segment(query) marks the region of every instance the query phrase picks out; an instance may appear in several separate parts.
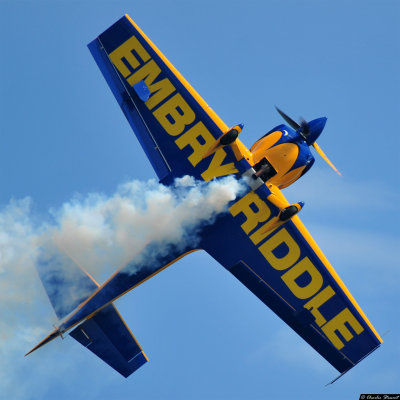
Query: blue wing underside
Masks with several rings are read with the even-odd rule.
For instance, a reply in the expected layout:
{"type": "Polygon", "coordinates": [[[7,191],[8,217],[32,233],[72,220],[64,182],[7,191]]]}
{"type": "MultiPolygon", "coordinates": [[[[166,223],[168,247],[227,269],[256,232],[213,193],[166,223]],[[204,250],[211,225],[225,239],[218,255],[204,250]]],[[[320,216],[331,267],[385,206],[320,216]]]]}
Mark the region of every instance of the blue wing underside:
{"type": "MultiPolygon", "coordinates": [[[[296,223],[290,221],[264,237],[256,247],[248,236],[260,228],[261,222],[250,232],[243,232],[244,214],[233,217],[229,212],[220,216],[212,226],[205,227],[202,233],[200,246],[231,273],[341,373],[347,371],[378,346],[380,341],[368,322],[335,276],[296,223]],[[325,319],[329,321],[342,310],[347,308],[361,328],[357,334],[347,323],[349,334],[345,337],[336,331],[338,339],[345,344],[339,349],[334,346],[305,304],[306,300],[295,297],[282,280],[283,272],[274,269],[259,250],[261,245],[284,229],[300,248],[302,257],[307,257],[322,277],[323,283],[320,292],[329,286],[336,295],[322,307],[325,319]]],[[[220,137],[227,127],[216,118],[192,89],[128,17],[124,17],[89,44],[89,48],[116,99],[161,181],[169,184],[175,176],[190,175],[201,180],[210,159],[193,162],[190,158],[198,143],[193,142],[187,147],[177,146],[177,139],[183,133],[166,132],[160,121],[155,118],[156,111],[178,93],[193,112],[196,118],[185,126],[185,133],[200,123],[214,139],[220,137]],[[160,70],[153,83],[167,79],[175,90],[154,108],[150,107],[128,82],[129,77],[122,74],[110,59],[110,55],[132,37],[136,37],[141,48],[149,57],[149,62],[154,61],[160,70]]],[[[157,273],[194,248],[172,248],[167,258],[149,259],[147,264],[135,270],[135,262],[118,272],[103,285],[64,323],[64,328],[68,329],[95,312],[100,307],[109,307],[110,302],[157,273]]],[[[231,163],[241,172],[251,167],[244,159],[238,162],[233,152],[228,149],[225,153],[223,164],[231,163]]],[[[279,211],[266,199],[271,192],[263,185],[255,191],[258,197],[271,211],[271,218],[275,217],[279,211]]],[[[81,331],[76,333],[83,345],[87,339],[81,331]]],[[[125,57],[122,61],[122,69],[132,67],[125,57]]],[[[132,76],[136,71],[132,69],[127,75],[132,76]]]]}
{"type": "MultiPolygon", "coordinates": [[[[281,278],[260,253],[246,246],[247,237],[227,217],[218,221],[218,237],[214,236],[210,230],[205,236],[202,246],[209,254],[233,275],[311,346],[335,368],[342,373],[349,370],[368,354],[378,347],[380,343],[367,325],[363,324],[364,330],[363,337],[357,336],[357,343],[349,343],[343,350],[338,350],[327,338],[316,323],[312,314],[304,307],[304,303],[295,298],[284,285],[281,278]]],[[[338,298],[336,303],[330,305],[330,310],[324,309],[325,313],[333,315],[339,309],[352,306],[339,286],[335,285],[329,274],[326,272],[325,281],[334,286],[338,298]]],[[[295,226],[289,222],[279,229],[285,229],[293,235],[299,234],[295,226]]],[[[356,310],[352,307],[353,313],[358,314],[356,310]]],[[[320,272],[324,269],[319,266],[320,272]]],[[[313,251],[309,249],[309,255],[313,251]]]]}
{"type": "Polygon", "coordinates": [[[155,171],[160,180],[169,175],[172,170],[164,156],[160,147],[150,128],[145,121],[145,110],[140,110],[141,105],[137,98],[118,73],[108,57],[108,53],[103,46],[100,37],[90,43],[88,46],[98,66],[107,82],[130,125],[143,148],[155,171]]]}
{"type": "MultiPolygon", "coordinates": [[[[88,45],[89,49],[127,119],[150,161],[161,182],[170,183],[173,178],[188,175],[201,179],[200,173],[205,162],[194,165],[187,160],[191,152],[190,146],[180,149],[175,142],[179,134],[168,134],[155,116],[155,112],[175,96],[179,95],[194,114],[195,118],[184,127],[186,132],[192,128],[201,124],[214,139],[220,137],[226,127],[217,117],[209,114],[211,112],[203,108],[208,107],[189,84],[175,71],[171,70],[172,66],[167,65],[168,62],[158,50],[127,17],[123,17],[106,31],[88,45]],[[151,85],[157,85],[167,81],[174,91],[153,108],[143,101],[128,81],[138,70],[151,64],[157,66],[157,76],[152,78],[151,85]],[[124,77],[111,61],[110,56],[118,47],[132,36],[136,37],[141,47],[149,54],[149,59],[135,71],[125,58],[122,58],[123,65],[131,69],[131,76],[124,77]]],[[[184,112],[177,107],[178,112],[184,112]]]]}
{"type": "MultiPolygon", "coordinates": [[[[323,279],[323,285],[320,289],[320,293],[329,286],[335,293],[335,297],[322,308],[324,316],[327,320],[331,319],[342,310],[349,309],[362,327],[362,332],[358,334],[348,326],[353,339],[345,338],[337,332],[338,337],[345,345],[340,349],[336,348],[316,322],[315,318],[305,306],[306,301],[294,296],[282,279],[282,271],[277,271],[258,250],[241,227],[243,221],[239,218],[233,218],[231,214],[226,213],[219,216],[214,224],[204,227],[200,234],[201,242],[195,247],[203,249],[231,273],[333,366],[343,374],[380,345],[379,340],[340,286],[321,262],[318,256],[306,241],[293,222],[289,222],[264,237],[264,243],[283,230],[289,233],[301,247],[302,255],[306,255],[317,268],[323,279]]],[[[179,258],[196,249],[191,247],[171,247],[163,255],[157,256],[157,243],[152,243],[146,251],[149,257],[141,257],[141,261],[133,261],[113,276],[92,295],[79,310],[66,321],[62,329],[67,329],[91,314],[97,315],[96,310],[109,304],[122,295],[173,263],[179,258]]],[[[257,190],[257,195],[266,202],[267,191],[262,187],[257,190]]],[[[256,226],[253,231],[257,231],[260,226],[256,226]]],[[[278,253],[287,251],[280,249],[278,253]]]]}

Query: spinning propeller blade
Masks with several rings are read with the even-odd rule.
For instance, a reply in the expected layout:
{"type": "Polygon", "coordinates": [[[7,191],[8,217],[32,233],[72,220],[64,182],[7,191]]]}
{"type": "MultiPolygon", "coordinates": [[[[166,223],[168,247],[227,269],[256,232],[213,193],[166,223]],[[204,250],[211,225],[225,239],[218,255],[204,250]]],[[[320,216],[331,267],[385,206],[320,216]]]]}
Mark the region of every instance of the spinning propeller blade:
{"type": "Polygon", "coordinates": [[[308,145],[312,145],[318,153],[331,167],[335,171],[340,175],[341,174],[325,154],[315,141],[316,137],[320,134],[326,122],[326,118],[322,118],[314,120],[309,123],[301,117],[300,120],[300,125],[292,119],[276,106],[275,107],[278,112],[286,122],[302,136],[308,145]],[[319,128],[316,128],[316,125],[318,125],[318,121],[323,121],[319,128]]]}
{"type": "Polygon", "coordinates": [[[275,107],[278,112],[282,117],[291,127],[297,131],[297,130],[301,129],[301,127],[298,123],[293,120],[287,115],[277,107],[275,105],[275,107]]]}
{"type": "Polygon", "coordinates": [[[314,142],[313,145],[314,148],[318,153],[331,167],[334,171],[336,171],[341,177],[341,173],[338,170],[328,158],[316,142],[314,142]]]}

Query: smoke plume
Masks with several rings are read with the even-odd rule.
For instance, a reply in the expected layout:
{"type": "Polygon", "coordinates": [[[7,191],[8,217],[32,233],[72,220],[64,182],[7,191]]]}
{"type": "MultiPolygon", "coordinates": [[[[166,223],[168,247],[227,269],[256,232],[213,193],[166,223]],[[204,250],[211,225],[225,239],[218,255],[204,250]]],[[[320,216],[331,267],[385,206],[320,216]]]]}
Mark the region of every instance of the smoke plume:
{"type": "MultiPolygon", "coordinates": [[[[170,188],[153,181],[144,182],[132,181],[121,185],[113,196],[95,193],[84,196],[76,196],[57,209],[52,209],[39,223],[39,218],[31,213],[31,199],[13,200],[0,210],[0,380],[0,391],[16,390],[13,382],[21,369],[25,366],[23,354],[48,332],[56,319],[37,274],[36,265],[42,257],[55,260],[53,273],[60,268],[68,275],[70,267],[76,264],[85,269],[100,283],[116,270],[139,256],[147,244],[157,242],[159,251],[166,251],[169,245],[192,244],[199,240],[197,233],[200,227],[213,221],[218,214],[227,211],[227,206],[244,188],[243,184],[231,176],[207,183],[196,182],[188,176],[176,180],[170,188]]],[[[16,398],[24,398],[25,389],[20,385],[21,395],[15,392],[16,398]]],[[[67,293],[65,302],[81,293],[67,293]]],[[[41,351],[41,358],[46,357],[47,351],[41,351]]]]}
{"type": "MultiPolygon", "coordinates": [[[[31,212],[31,199],[12,201],[0,212],[0,340],[3,342],[15,337],[16,331],[30,339],[43,333],[41,328],[43,321],[37,299],[43,299],[43,290],[39,282],[35,267],[38,257],[54,258],[54,253],[59,253],[57,268],[64,268],[67,273],[72,261],[86,270],[100,283],[112,273],[137,257],[149,243],[158,242],[159,251],[163,251],[163,246],[193,244],[199,240],[197,233],[200,226],[213,222],[216,215],[227,210],[227,206],[244,188],[241,182],[232,177],[228,177],[207,183],[195,182],[191,177],[184,177],[176,180],[172,187],[163,186],[154,181],[143,182],[133,181],[121,185],[113,196],[108,197],[102,194],[94,193],[85,196],[76,196],[60,208],[49,211],[51,222],[39,224],[31,212]]],[[[46,332],[49,327],[48,322],[44,326],[46,332]]]]}

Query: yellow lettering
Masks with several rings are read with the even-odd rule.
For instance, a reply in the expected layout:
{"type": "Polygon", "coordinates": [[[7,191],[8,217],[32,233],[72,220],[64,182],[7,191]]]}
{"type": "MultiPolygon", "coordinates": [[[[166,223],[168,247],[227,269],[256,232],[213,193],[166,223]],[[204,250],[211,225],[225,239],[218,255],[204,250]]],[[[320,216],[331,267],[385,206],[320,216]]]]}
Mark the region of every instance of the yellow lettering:
{"type": "Polygon", "coordinates": [[[345,323],[349,324],[357,334],[360,334],[364,329],[347,307],[346,308],[329,321],[321,328],[328,338],[332,343],[338,350],[342,349],[344,345],[335,332],[338,331],[342,335],[344,339],[348,342],[353,338],[353,334],[349,330],[345,324],[345,323]]]}
{"type": "Polygon", "coordinates": [[[263,225],[253,233],[250,237],[250,238],[255,245],[256,245],[269,235],[271,234],[274,229],[272,230],[266,230],[266,228],[265,228],[269,223],[268,221],[267,223],[263,225]]]}
{"type": "Polygon", "coordinates": [[[169,135],[176,136],[180,134],[184,131],[186,125],[191,124],[194,120],[196,116],[194,112],[183,98],[179,93],[175,95],[153,112],[154,115],[161,125],[166,131],[169,135]]]}
{"type": "Polygon", "coordinates": [[[226,157],[226,152],[220,147],[214,154],[209,166],[207,170],[204,171],[201,175],[205,181],[209,181],[216,177],[224,176],[232,174],[238,172],[235,167],[234,163],[230,163],[222,165],[222,163],[226,157]]]}
{"type": "Polygon", "coordinates": [[[281,276],[282,279],[295,296],[300,299],[306,299],[311,297],[320,290],[323,284],[323,278],[321,274],[311,262],[307,256],[287,271],[281,276]],[[305,274],[307,275],[311,278],[306,285],[298,285],[297,280],[301,277],[306,278],[305,274]]]}
{"type": "Polygon", "coordinates": [[[187,146],[190,145],[193,151],[191,155],[188,158],[188,159],[194,167],[201,161],[203,156],[206,149],[210,148],[215,140],[211,134],[201,121],[187,131],[175,141],[177,145],[181,150],[187,146]],[[198,140],[201,138],[202,143],[198,140]]]}
{"type": "Polygon", "coordinates": [[[324,304],[332,297],[336,294],[335,293],[331,286],[328,286],[325,288],[304,305],[305,308],[309,309],[315,318],[315,321],[318,326],[321,326],[326,323],[326,319],[322,315],[318,309],[324,304]]]}
{"type": "Polygon", "coordinates": [[[132,71],[131,71],[123,61],[123,57],[134,70],[142,63],[133,55],[132,51],[135,51],[144,63],[149,60],[150,56],[135,36],[132,36],[115,50],[109,54],[109,58],[119,71],[125,78],[130,75],[132,71]]]}
{"type": "Polygon", "coordinates": [[[272,266],[274,268],[278,270],[284,270],[288,268],[294,264],[298,260],[300,256],[300,249],[298,245],[290,235],[287,230],[283,228],[258,248],[263,255],[266,259],[272,266]],[[282,246],[283,244],[286,246],[287,250],[286,254],[278,257],[273,253],[277,248],[282,246]]]}
{"type": "Polygon", "coordinates": [[[140,81],[144,80],[147,86],[152,94],[150,98],[145,102],[146,106],[151,110],[165,99],[172,93],[175,91],[175,88],[170,81],[166,78],[154,83],[155,80],[161,72],[160,67],[156,64],[154,60],[150,60],[149,62],[145,64],[137,71],[127,79],[128,83],[132,86],[140,81]]]}
{"type": "Polygon", "coordinates": [[[241,213],[245,214],[246,220],[241,226],[245,233],[247,234],[256,227],[258,223],[266,221],[270,215],[270,210],[268,206],[261,200],[257,194],[252,191],[232,205],[229,210],[234,217],[241,213]]]}

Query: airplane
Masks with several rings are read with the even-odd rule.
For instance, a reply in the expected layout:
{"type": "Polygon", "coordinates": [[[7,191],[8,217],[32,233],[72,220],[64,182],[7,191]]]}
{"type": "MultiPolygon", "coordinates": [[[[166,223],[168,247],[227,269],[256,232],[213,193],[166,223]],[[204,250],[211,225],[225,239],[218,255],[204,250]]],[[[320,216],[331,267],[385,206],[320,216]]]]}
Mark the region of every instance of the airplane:
{"type": "Polygon", "coordinates": [[[51,259],[38,264],[39,274],[59,321],[54,330],[27,354],[41,347],[52,340],[67,333],[126,378],[149,360],[113,304],[116,299],[157,274],[187,254],[200,249],[205,251],[241,282],[336,369],[343,375],[382,344],[381,338],[302,223],[297,215],[303,206],[302,201],[291,205],[280,191],[304,175],[314,163],[310,145],[338,172],[316,142],[326,123],[326,118],[296,122],[280,110],[276,109],[286,122],[270,130],[249,149],[238,138],[243,128],[242,123],[229,128],[208,105],[129,16],[125,15],[87,46],[163,185],[172,185],[175,179],[187,175],[206,182],[232,174],[246,183],[247,191],[230,203],[227,213],[221,213],[212,224],[202,228],[199,243],[170,247],[168,254],[157,254],[157,243],[149,243],[146,251],[154,256],[133,261],[117,271],[101,285],[71,260],[68,274],[58,271],[51,259]],[[86,289],[66,303],[60,300],[78,286],[86,289]],[[140,268],[133,268],[140,262],[140,268]]]}

